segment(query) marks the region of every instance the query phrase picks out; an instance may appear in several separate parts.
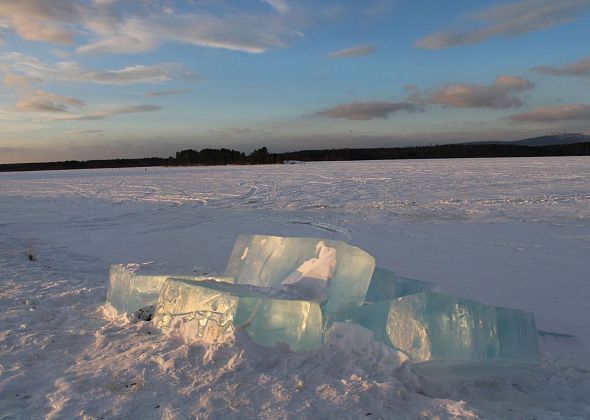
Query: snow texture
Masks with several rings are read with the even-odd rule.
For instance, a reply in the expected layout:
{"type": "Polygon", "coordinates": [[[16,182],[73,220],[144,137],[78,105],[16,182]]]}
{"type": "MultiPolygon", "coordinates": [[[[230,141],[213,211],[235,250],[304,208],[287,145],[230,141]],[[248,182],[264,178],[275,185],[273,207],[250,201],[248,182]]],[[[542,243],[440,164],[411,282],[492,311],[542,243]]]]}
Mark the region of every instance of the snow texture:
{"type": "Polygon", "coordinates": [[[557,419],[590,418],[590,257],[590,158],[540,158],[319,163],[246,167],[121,169],[0,174],[0,413],[7,418],[256,418],[411,418],[557,419]],[[188,343],[163,333],[151,322],[132,322],[126,317],[105,318],[106,281],[110,264],[155,261],[183,267],[182,273],[205,276],[223,272],[237,233],[312,236],[346,241],[369,251],[384,268],[395,269],[400,275],[440,284],[446,292],[497,306],[518,308],[534,313],[540,330],[541,364],[528,370],[473,379],[444,375],[423,375],[399,354],[388,351],[366,331],[332,330],[333,342],[317,350],[295,353],[278,344],[271,348],[258,345],[240,328],[216,344],[188,343]],[[29,245],[37,261],[30,261],[26,254],[29,245]]]}

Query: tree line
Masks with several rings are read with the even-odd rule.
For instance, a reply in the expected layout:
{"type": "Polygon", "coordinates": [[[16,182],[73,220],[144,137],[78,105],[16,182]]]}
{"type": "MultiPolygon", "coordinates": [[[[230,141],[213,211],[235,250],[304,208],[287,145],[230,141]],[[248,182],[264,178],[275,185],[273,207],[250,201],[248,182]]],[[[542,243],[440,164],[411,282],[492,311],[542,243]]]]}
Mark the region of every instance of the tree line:
{"type": "Polygon", "coordinates": [[[545,146],[529,146],[509,144],[456,144],[385,148],[353,148],[309,150],[281,153],[270,153],[266,147],[259,148],[247,155],[243,152],[224,148],[220,149],[207,148],[200,150],[188,149],[176,152],[175,157],[162,158],[158,157],[131,159],[114,159],[79,161],[74,160],[55,162],[0,164],[0,172],[19,171],[82,169],[139,167],[166,166],[250,165],[282,163],[286,161],[340,161],[363,160],[413,159],[454,158],[530,157],[549,156],[590,156],[590,142],[581,143],[545,146]]]}

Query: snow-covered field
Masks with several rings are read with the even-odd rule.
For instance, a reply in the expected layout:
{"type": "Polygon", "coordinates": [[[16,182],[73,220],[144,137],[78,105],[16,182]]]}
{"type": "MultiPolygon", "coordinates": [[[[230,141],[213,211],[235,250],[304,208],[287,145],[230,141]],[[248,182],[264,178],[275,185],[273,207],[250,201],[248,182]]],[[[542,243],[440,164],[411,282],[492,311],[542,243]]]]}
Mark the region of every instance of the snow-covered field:
{"type": "Polygon", "coordinates": [[[535,419],[590,418],[590,157],[503,159],[352,162],[240,167],[124,169],[0,174],[0,418],[78,417],[97,418],[286,418],[290,417],[401,418],[457,417],[535,419]],[[222,273],[237,233],[312,236],[345,240],[372,253],[380,266],[393,269],[402,275],[439,283],[445,291],[489,303],[534,311],[539,329],[562,334],[540,337],[544,362],[537,368],[496,377],[459,378],[418,376],[407,363],[401,366],[372,342],[359,343],[347,350],[332,346],[315,352],[295,354],[280,348],[260,348],[241,333],[211,348],[164,336],[148,322],[128,323],[107,320],[103,314],[109,264],[154,261],[198,273],[222,273]],[[25,254],[30,245],[38,261],[29,261],[25,254]]]}

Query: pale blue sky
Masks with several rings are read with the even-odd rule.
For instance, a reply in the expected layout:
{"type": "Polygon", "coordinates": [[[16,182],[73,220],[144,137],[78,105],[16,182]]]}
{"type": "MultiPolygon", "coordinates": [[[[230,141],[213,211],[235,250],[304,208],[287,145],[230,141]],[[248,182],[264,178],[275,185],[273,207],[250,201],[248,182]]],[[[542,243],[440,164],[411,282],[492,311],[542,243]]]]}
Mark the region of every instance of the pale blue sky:
{"type": "Polygon", "coordinates": [[[0,162],[126,157],[167,156],[182,148],[231,147],[246,151],[265,145],[273,152],[309,148],[385,146],[521,138],[557,130],[583,132],[590,131],[590,0],[459,1],[439,0],[296,1],[292,0],[0,0],[0,128],[0,162]]]}

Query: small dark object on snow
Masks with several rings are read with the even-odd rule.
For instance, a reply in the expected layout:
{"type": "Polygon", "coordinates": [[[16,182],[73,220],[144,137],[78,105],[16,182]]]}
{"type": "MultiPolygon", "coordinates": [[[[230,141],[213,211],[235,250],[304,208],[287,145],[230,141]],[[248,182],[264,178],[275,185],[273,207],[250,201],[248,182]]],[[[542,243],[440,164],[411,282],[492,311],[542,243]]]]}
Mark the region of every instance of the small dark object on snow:
{"type": "Polygon", "coordinates": [[[151,321],[154,315],[155,311],[155,305],[148,305],[150,306],[143,307],[134,312],[132,316],[133,320],[138,321],[151,321]]]}
{"type": "Polygon", "coordinates": [[[26,255],[29,261],[37,261],[37,258],[33,252],[32,246],[30,244],[27,248],[25,255],[26,255]]]}

